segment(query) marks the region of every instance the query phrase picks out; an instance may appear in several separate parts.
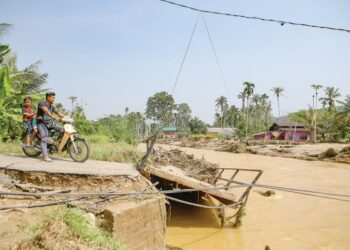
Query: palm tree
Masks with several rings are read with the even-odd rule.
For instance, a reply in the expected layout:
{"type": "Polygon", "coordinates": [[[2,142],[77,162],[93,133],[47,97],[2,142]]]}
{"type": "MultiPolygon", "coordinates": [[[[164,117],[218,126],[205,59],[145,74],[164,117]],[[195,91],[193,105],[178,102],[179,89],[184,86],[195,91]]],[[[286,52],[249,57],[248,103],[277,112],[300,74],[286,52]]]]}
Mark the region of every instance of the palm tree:
{"type": "Polygon", "coordinates": [[[345,101],[340,102],[342,105],[341,109],[339,113],[339,114],[343,116],[347,116],[350,115],[350,95],[347,95],[345,101]]]}
{"type": "Polygon", "coordinates": [[[71,102],[71,106],[72,104],[71,109],[73,111],[71,111],[73,115],[74,106],[74,102],[75,103],[78,97],[76,96],[69,96],[68,98],[71,102]]]}
{"type": "Polygon", "coordinates": [[[8,32],[12,26],[11,24],[5,23],[0,23],[0,38],[1,38],[8,33],[8,32]]]}
{"type": "Polygon", "coordinates": [[[246,109],[245,108],[245,105],[246,93],[243,91],[239,93],[237,97],[242,100],[242,110],[246,109]]]}
{"type": "Polygon", "coordinates": [[[224,127],[225,125],[225,119],[226,113],[228,109],[228,107],[227,98],[223,96],[219,96],[221,97],[217,98],[215,102],[216,102],[216,106],[217,110],[219,110],[221,114],[221,116],[222,120],[221,118],[222,124],[221,122],[221,127],[224,127]]]}
{"type": "Polygon", "coordinates": [[[315,91],[315,107],[317,110],[318,95],[318,90],[323,88],[323,86],[319,84],[312,84],[311,86],[315,91]]]}
{"type": "Polygon", "coordinates": [[[247,101],[247,108],[249,105],[249,101],[250,97],[254,92],[254,90],[255,84],[250,82],[245,82],[243,83],[244,89],[244,91],[243,91],[245,94],[247,101]]]}
{"type": "Polygon", "coordinates": [[[249,115],[249,101],[250,97],[254,92],[254,90],[255,84],[250,82],[245,82],[243,83],[244,89],[243,93],[244,91],[246,98],[247,109],[246,118],[246,138],[248,134],[249,115]]]}
{"type": "Polygon", "coordinates": [[[42,92],[46,91],[46,89],[42,89],[42,87],[47,81],[48,75],[47,73],[43,74],[39,74],[39,67],[41,64],[40,60],[30,65],[23,70],[19,70],[16,65],[17,63],[17,57],[14,55],[5,57],[4,64],[7,66],[12,87],[16,92],[16,94],[24,95],[22,94],[30,95],[35,93],[42,92]]]}
{"type": "Polygon", "coordinates": [[[280,104],[279,99],[282,94],[285,90],[282,86],[276,86],[278,87],[274,87],[270,90],[276,95],[277,99],[278,105],[278,112],[280,118],[280,104]]]}
{"type": "Polygon", "coordinates": [[[325,92],[325,96],[326,94],[325,100],[327,101],[328,105],[328,110],[331,114],[332,113],[335,111],[335,103],[336,99],[340,97],[341,95],[338,88],[330,87],[326,87],[325,92]]]}
{"type": "Polygon", "coordinates": [[[323,108],[324,110],[327,104],[327,99],[324,97],[320,97],[322,98],[319,98],[320,103],[321,102],[323,108]]]}

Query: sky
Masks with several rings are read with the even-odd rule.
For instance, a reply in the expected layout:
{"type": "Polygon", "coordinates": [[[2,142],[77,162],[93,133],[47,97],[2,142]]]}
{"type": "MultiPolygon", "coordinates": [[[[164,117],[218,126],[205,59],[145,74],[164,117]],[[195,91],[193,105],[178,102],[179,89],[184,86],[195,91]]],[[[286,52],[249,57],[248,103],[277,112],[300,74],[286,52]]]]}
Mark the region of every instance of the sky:
{"type": "MultiPolygon", "coordinates": [[[[177,7],[155,0],[62,0],[58,1],[36,0],[0,0],[0,22],[13,23],[13,29],[1,42],[10,44],[18,57],[18,65],[21,69],[38,60],[43,60],[39,71],[49,74],[47,87],[56,92],[56,100],[70,108],[69,96],[78,96],[78,103],[85,106],[88,119],[96,119],[108,114],[123,113],[126,106],[132,111],[145,112],[147,98],[160,91],[171,92],[185,51],[198,14],[193,11],[177,7]]],[[[315,83],[338,88],[343,96],[350,94],[350,33],[315,29],[221,16],[205,14],[205,18],[217,55],[227,87],[223,84],[202,19],[199,21],[180,76],[173,95],[176,103],[186,102],[191,106],[193,115],[209,123],[213,123],[215,110],[215,99],[222,95],[227,96],[230,105],[240,106],[242,102],[236,98],[243,88],[242,83],[247,80],[255,84],[255,93],[266,93],[270,96],[273,106],[273,114],[278,115],[277,102],[271,91],[273,86],[282,86],[286,89],[281,101],[281,115],[305,108],[312,104],[313,91],[310,85],[315,83]]],[[[350,29],[350,1],[344,0],[292,0],[219,0],[215,1],[203,0],[176,0],[177,2],[203,9],[328,26],[350,29]]]]}

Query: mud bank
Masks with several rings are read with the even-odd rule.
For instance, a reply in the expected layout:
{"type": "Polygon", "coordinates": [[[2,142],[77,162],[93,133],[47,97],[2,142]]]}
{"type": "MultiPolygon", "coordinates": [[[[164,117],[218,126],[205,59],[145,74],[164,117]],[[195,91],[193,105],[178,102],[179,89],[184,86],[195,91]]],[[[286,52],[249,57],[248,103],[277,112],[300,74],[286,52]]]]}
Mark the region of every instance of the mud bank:
{"type": "Polygon", "coordinates": [[[185,138],[159,141],[160,144],[183,147],[212,150],[225,152],[238,153],[247,153],[278,157],[291,158],[312,161],[326,161],[331,162],[346,163],[350,164],[350,148],[349,144],[337,143],[300,143],[285,141],[249,141],[243,142],[232,140],[221,140],[216,138],[206,137],[201,138],[185,138]]]}
{"type": "MultiPolygon", "coordinates": [[[[53,203],[63,201],[65,206],[78,208],[84,211],[88,216],[92,217],[97,226],[107,232],[129,249],[165,249],[165,239],[166,219],[165,200],[163,196],[158,194],[156,189],[141,175],[133,176],[103,176],[40,172],[9,169],[1,169],[0,174],[0,191],[34,193],[38,196],[18,196],[0,195],[0,208],[9,207],[13,208],[0,211],[0,249],[23,249],[24,244],[31,237],[23,229],[34,225],[43,219],[43,213],[55,209],[50,206],[46,207],[26,208],[24,206],[33,206],[53,203]],[[97,193],[120,192],[140,192],[143,191],[155,192],[155,195],[137,195],[129,196],[123,195],[113,196],[105,196],[101,195],[92,197],[71,196],[72,193],[97,193]],[[46,195],[40,196],[41,193],[46,195]]],[[[63,234],[73,241],[77,241],[77,244],[72,244],[79,249],[86,249],[87,245],[82,244],[80,248],[78,243],[82,240],[73,237],[63,226],[63,234]]],[[[43,234],[46,240],[52,236],[52,242],[59,232],[53,232],[51,223],[48,227],[52,232],[43,234]]],[[[52,249],[61,249],[59,243],[52,249]]],[[[56,221],[54,225],[63,224],[56,221]]]]}

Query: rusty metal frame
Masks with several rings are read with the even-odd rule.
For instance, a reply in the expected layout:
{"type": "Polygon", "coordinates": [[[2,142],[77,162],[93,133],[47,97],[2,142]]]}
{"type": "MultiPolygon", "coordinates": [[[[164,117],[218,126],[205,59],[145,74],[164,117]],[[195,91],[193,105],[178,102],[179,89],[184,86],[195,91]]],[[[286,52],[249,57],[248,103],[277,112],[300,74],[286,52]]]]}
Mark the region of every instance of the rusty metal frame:
{"type": "Polygon", "coordinates": [[[212,184],[216,186],[219,180],[226,181],[226,182],[223,187],[227,187],[226,190],[228,190],[230,185],[233,184],[231,183],[237,184],[252,185],[248,186],[244,192],[238,200],[237,203],[241,203],[245,205],[248,199],[248,197],[253,184],[254,185],[256,183],[263,173],[263,170],[256,169],[252,169],[232,168],[217,168],[219,169],[219,173],[215,178],[212,184]],[[241,170],[243,173],[244,171],[251,172],[256,172],[256,176],[253,179],[251,183],[247,183],[236,181],[235,178],[241,170]],[[223,178],[222,175],[225,171],[226,170],[233,170],[234,172],[232,176],[228,179],[227,178],[223,178]]]}

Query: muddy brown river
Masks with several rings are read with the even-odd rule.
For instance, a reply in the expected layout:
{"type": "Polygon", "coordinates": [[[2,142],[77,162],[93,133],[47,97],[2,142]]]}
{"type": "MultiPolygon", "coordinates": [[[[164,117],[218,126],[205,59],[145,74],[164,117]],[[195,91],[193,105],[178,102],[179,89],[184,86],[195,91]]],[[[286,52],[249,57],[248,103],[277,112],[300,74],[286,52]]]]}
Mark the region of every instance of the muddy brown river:
{"type": "MultiPolygon", "coordinates": [[[[243,218],[243,224],[238,230],[228,226],[222,229],[212,210],[190,207],[183,205],[173,204],[171,218],[167,228],[167,240],[168,244],[184,249],[264,249],[267,244],[272,249],[350,249],[350,202],[345,202],[307,196],[279,191],[275,191],[276,195],[269,197],[263,196],[252,190],[246,208],[246,214],[243,218]]],[[[203,156],[210,162],[218,163],[221,167],[254,168],[262,169],[264,172],[258,183],[261,184],[274,185],[345,194],[350,194],[350,165],[344,164],[315,161],[305,161],[293,159],[246,154],[236,154],[206,150],[187,148],[179,148],[199,158],[203,156]]]]}

